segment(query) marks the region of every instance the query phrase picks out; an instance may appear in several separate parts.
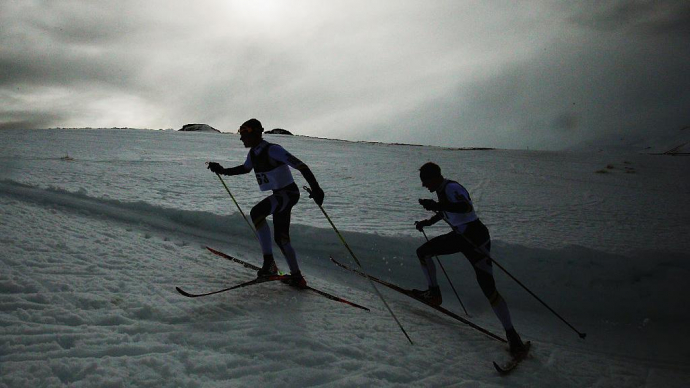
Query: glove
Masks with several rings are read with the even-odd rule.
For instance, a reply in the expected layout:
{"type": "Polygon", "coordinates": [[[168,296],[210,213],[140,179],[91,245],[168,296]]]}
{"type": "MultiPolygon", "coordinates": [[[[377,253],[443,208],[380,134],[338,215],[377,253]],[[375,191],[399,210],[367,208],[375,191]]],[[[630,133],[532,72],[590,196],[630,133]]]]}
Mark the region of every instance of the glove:
{"type": "Polygon", "coordinates": [[[220,174],[223,172],[224,168],[219,163],[213,162],[209,162],[207,168],[216,174],[220,174]]]}
{"type": "Polygon", "coordinates": [[[422,232],[424,227],[430,226],[432,225],[430,221],[428,220],[423,220],[421,221],[416,221],[415,224],[416,229],[421,232],[421,230],[422,232]]]}
{"type": "Polygon", "coordinates": [[[324,194],[323,190],[319,187],[318,186],[316,187],[311,189],[310,193],[309,198],[313,198],[316,203],[320,206],[323,204],[324,198],[324,194]]]}
{"type": "Polygon", "coordinates": [[[440,211],[441,209],[440,204],[437,202],[433,200],[429,199],[419,199],[419,201],[420,205],[424,207],[425,210],[432,211],[440,211]]]}

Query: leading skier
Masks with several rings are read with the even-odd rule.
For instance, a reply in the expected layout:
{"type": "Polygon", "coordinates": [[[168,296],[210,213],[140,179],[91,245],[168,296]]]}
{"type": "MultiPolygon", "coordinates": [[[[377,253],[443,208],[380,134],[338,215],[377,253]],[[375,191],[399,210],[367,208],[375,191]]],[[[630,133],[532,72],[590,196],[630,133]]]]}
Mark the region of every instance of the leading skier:
{"type": "Polygon", "coordinates": [[[217,174],[231,176],[249,173],[253,169],[261,191],[272,190],[272,194],[255,205],[251,210],[250,215],[258,235],[263,255],[263,265],[257,273],[258,278],[278,274],[272,251],[271,231],[265,219],[273,214],[274,239],[284,256],[290,269],[290,275],[284,282],[298,288],[306,288],[306,282],[300,270],[295,251],[290,242],[289,228],[292,207],[297,203],[300,197],[299,189],[295,183],[289,167],[299,170],[311,188],[311,197],[319,206],[323,203],[324,193],[308,166],[285,150],[282,146],[265,141],[261,136],[264,130],[259,120],[253,118],[243,123],[239,128],[240,138],[246,148],[250,148],[244,164],[227,169],[215,162],[208,163],[208,169],[217,174]]]}
{"type": "Polygon", "coordinates": [[[491,304],[492,308],[505,330],[511,354],[516,357],[525,351],[525,346],[512,323],[507,303],[496,289],[489,252],[491,244],[489,231],[476,214],[468,191],[460,183],[444,178],[437,164],[430,162],[425,164],[419,169],[422,186],[437,194],[438,202],[431,199],[420,199],[419,203],[427,210],[436,213],[429,219],[415,222],[416,228],[422,232],[424,227],[430,226],[443,219],[454,229],[448,233],[431,239],[416,250],[428,285],[428,290],[412,290],[415,296],[433,305],[441,305],[442,297],[437,280],[435,265],[431,257],[462,252],[474,267],[477,280],[484,294],[491,304]]]}

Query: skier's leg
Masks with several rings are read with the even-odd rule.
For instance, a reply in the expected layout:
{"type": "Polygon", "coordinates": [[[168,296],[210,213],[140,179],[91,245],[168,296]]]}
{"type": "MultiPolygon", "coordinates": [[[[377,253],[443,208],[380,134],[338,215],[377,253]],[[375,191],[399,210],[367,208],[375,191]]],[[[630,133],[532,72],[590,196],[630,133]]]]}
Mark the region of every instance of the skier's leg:
{"type": "MultiPolygon", "coordinates": [[[[506,302],[496,288],[495,281],[493,274],[493,267],[491,261],[488,257],[484,256],[476,257],[478,256],[469,255],[473,256],[469,261],[473,261],[473,265],[478,283],[484,294],[490,303],[493,310],[499,320],[506,331],[513,328],[509,310],[506,302]]],[[[490,242],[485,245],[490,247],[490,242]]]]}
{"type": "Polygon", "coordinates": [[[273,196],[269,196],[261,201],[250,210],[250,215],[258,235],[261,248],[264,256],[272,255],[272,245],[271,232],[266,219],[272,213],[276,200],[273,196]]]}
{"type": "Polygon", "coordinates": [[[277,208],[273,216],[274,230],[275,228],[274,238],[276,243],[281,250],[287,262],[292,274],[301,273],[298,265],[296,253],[291,244],[290,235],[291,209],[299,201],[299,191],[291,191],[285,190],[279,194],[281,207],[277,208]]]}
{"type": "Polygon", "coordinates": [[[263,264],[261,269],[257,272],[257,276],[264,276],[277,273],[277,269],[272,251],[271,229],[265,219],[271,214],[275,212],[279,205],[279,200],[274,194],[261,201],[251,209],[250,214],[255,227],[263,255],[263,264]]]}
{"type": "Polygon", "coordinates": [[[450,233],[432,238],[417,249],[416,253],[422,267],[423,272],[427,280],[429,288],[438,287],[436,272],[436,268],[433,260],[433,256],[452,254],[460,251],[456,241],[459,236],[454,232],[450,232],[450,233]]]}
{"type": "Polygon", "coordinates": [[[491,243],[489,231],[484,224],[477,220],[467,225],[460,242],[462,246],[461,250],[473,266],[478,283],[484,294],[489,301],[496,315],[506,330],[512,329],[513,326],[507,304],[496,288],[495,281],[493,274],[493,268],[490,256],[491,243]]]}
{"type": "Polygon", "coordinates": [[[482,254],[473,249],[472,252],[464,252],[465,254],[472,263],[475,270],[477,280],[484,294],[488,299],[495,314],[505,329],[511,352],[515,355],[523,351],[524,346],[512,323],[510,312],[507,303],[496,288],[492,263],[488,256],[490,249],[490,240],[486,243],[478,248],[484,253],[482,254]]]}

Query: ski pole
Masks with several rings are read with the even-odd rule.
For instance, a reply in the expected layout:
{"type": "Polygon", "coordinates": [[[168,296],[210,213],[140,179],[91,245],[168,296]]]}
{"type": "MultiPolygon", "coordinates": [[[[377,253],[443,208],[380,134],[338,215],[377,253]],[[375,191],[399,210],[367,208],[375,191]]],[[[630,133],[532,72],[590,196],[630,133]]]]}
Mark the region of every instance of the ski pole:
{"type": "MultiPolygon", "coordinates": [[[[456,296],[467,316],[469,316],[469,314],[466,309],[458,294],[447,273],[438,256],[435,256],[435,257],[439,264],[444,274],[456,296]]],[[[427,242],[429,241],[429,240],[426,234],[423,230],[421,230],[427,242]]]]}
{"type": "Polygon", "coordinates": [[[242,210],[235,198],[222,178],[219,174],[216,174],[219,179],[222,183],[228,193],[244,219],[254,234],[258,241],[259,238],[257,233],[248,219],[242,210]]]}
{"type": "MultiPolygon", "coordinates": [[[[410,343],[410,344],[414,344],[411,339],[396,316],[391,309],[381,293],[376,286],[368,274],[364,269],[360,262],[342,235],[338,230],[335,225],[322,206],[317,203],[317,205],[320,209],[336,233],[343,244],[355,261],[361,270],[363,274],[365,274],[371,286],[375,291],[401,330],[410,343]]],[[[311,195],[312,193],[311,189],[305,186],[302,187],[311,195]]]]}
{"type": "Polygon", "coordinates": [[[535,294],[522,283],[515,277],[510,273],[492,257],[488,255],[485,255],[494,263],[504,272],[543,305],[557,317],[578,334],[581,339],[585,339],[586,334],[579,331],[549,306],[535,294]]]}
{"type": "MultiPolygon", "coordinates": [[[[504,272],[519,285],[524,289],[544,306],[552,313],[568,326],[574,331],[578,334],[581,339],[585,339],[586,334],[579,331],[572,325],[554,310],[521,282],[509,272],[499,263],[484,249],[478,247],[463,234],[459,233],[476,251],[485,256],[494,263],[504,272]]],[[[454,229],[452,225],[444,218],[445,222],[454,229]]]]}

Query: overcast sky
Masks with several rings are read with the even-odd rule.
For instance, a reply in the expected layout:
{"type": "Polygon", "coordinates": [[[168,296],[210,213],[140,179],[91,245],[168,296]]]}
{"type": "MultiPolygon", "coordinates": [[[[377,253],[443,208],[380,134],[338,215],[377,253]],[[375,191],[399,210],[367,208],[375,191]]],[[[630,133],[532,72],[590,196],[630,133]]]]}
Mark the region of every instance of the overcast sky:
{"type": "Polygon", "coordinates": [[[690,125],[690,1],[518,1],[288,0],[42,1],[0,0],[0,128],[95,127],[180,128],[187,123],[206,123],[222,131],[234,131],[248,118],[257,117],[267,129],[280,127],[298,134],[332,138],[439,145],[456,147],[477,146],[508,148],[559,149],[586,143],[665,135],[690,125]]]}

